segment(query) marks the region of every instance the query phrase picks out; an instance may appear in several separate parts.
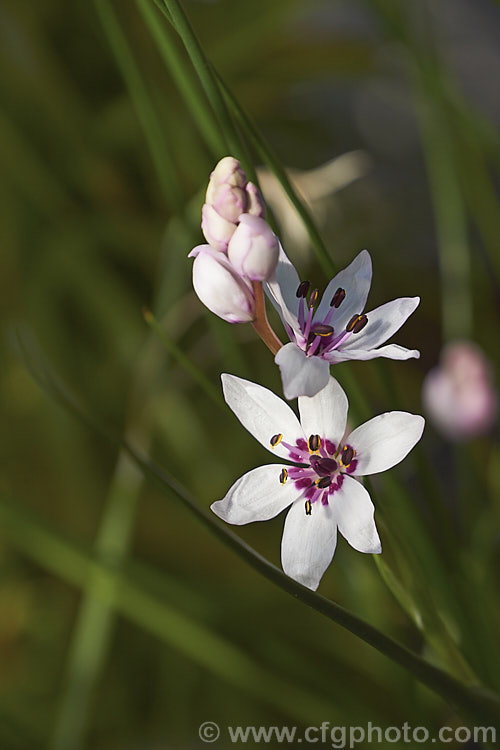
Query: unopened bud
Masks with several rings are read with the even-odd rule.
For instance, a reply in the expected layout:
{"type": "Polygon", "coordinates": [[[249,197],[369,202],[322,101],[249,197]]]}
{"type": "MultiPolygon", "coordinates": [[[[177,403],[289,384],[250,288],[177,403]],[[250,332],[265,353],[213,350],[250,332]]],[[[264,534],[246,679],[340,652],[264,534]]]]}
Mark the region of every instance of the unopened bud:
{"type": "Polygon", "coordinates": [[[251,181],[246,186],[247,206],[246,213],[256,216],[264,218],[266,213],[263,199],[259,189],[251,181]]]}
{"type": "Polygon", "coordinates": [[[245,189],[227,184],[222,184],[211,190],[211,200],[208,204],[222,217],[228,221],[236,224],[240,215],[246,211],[247,205],[247,198],[245,189]]]}
{"type": "Polygon", "coordinates": [[[201,245],[194,248],[188,257],[194,257],[193,270],[193,284],[196,294],[206,307],[227,322],[236,323],[251,322],[255,316],[255,300],[250,282],[240,276],[232,266],[226,256],[208,245],[201,245]]]}
{"type": "Polygon", "coordinates": [[[204,204],[202,211],[202,220],[201,227],[207,241],[213,248],[226,254],[229,241],[234,233],[236,228],[236,224],[224,218],[209,204],[204,204]]]}
{"type": "Polygon", "coordinates": [[[227,184],[234,187],[245,188],[247,182],[247,178],[237,159],[231,156],[227,156],[220,160],[210,175],[209,183],[206,194],[206,202],[211,203],[213,199],[213,191],[219,186],[223,184],[227,184]]]}
{"type": "Polygon", "coordinates": [[[279,254],[279,244],[278,239],[264,219],[248,214],[244,214],[239,217],[240,222],[228,244],[228,257],[231,263],[239,274],[254,281],[264,281],[270,278],[277,265],[279,254]]]}
{"type": "Polygon", "coordinates": [[[211,174],[203,210],[202,230],[209,244],[221,252],[227,252],[227,245],[239,222],[239,217],[243,214],[249,214],[260,217],[265,216],[265,206],[261,195],[258,189],[254,184],[249,182],[237,159],[228,156],[223,158],[216,166],[211,174]]]}

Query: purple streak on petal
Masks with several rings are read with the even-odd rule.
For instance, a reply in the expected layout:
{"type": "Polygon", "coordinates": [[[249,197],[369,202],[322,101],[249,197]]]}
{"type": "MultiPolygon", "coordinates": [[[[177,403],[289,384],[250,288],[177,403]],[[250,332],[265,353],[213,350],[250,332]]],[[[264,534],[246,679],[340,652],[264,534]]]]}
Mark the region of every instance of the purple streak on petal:
{"type": "Polygon", "coordinates": [[[353,459],[346,468],[346,472],[349,474],[353,473],[356,469],[358,463],[357,459],[353,459]]]}
{"type": "Polygon", "coordinates": [[[336,447],[334,443],[327,439],[324,442],[327,451],[330,455],[334,455],[336,451],[336,447]]]}

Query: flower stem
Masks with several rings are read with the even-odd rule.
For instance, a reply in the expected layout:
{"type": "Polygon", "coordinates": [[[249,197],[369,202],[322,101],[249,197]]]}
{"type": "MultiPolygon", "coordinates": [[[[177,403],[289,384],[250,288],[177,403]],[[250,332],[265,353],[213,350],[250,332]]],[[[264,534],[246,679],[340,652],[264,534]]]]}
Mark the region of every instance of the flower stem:
{"type": "Polygon", "coordinates": [[[267,318],[262,282],[253,281],[253,287],[256,310],[256,317],[252,324],[256,332],[262,340],[274,355],[284,346],[270,325],[267,318]]]}

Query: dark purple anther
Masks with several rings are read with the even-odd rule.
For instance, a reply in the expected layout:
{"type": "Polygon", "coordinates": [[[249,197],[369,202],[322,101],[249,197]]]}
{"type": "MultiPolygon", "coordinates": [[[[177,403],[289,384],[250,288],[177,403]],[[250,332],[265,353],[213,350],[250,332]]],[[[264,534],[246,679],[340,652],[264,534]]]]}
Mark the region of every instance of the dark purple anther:
{"type": "Polygon", "coordinates": [[[319,435],[312,435],[309,437],[308,444],[309,450],[313,453],[319,450],[321,446],[321,439],[319,435]]]}
{"type": "Polygon", "coordinates": [[[309,308],[313,308],[316,304],[319,296],[319,292],[318,289],[314,289],[310,296],[309,303],[309,308]]]}
{"type": "Polygon", "coordinates": [[[333,334],[334,330],[332,326],[326,324],[320,323],[316,323],[311,326],[311,333],[323,337],[327,337],[333,334]]]}
{"type": "Polygon", "coordinates": [[[361,331],[365,327],[368,322],[367,316],[363,314],[361,315],[357,314],[352,317],[348,323],[346,327],[347,332],[357,333],[361,331]]]}
{"type": "Polygon", "coordinates": [[[338,308],[343,301],[346,295],[346,291],[342,288],[338,288],[335,293],[331,301],[330,306],[336,308],[338,308]]]}
{"type": "Polygon", "coordinates": [[[306,297],[309,290],[310,285],[310,281],[301,281],[297,289],[296,294],[297,298],[304,298],[306,297]]]}
{"type": "Polygon", "coordinates": [[[310,457],[310,463],[312,467],[317,474],[322,477],[330,476],[337,468],[337,463],[334,459],[326,458],[314,455],[310,457]]]}
{"type": "Polygon", "coordinates": [[[342,464],[347,467],[350,464],[354,457],[355,453],[354,449],[350,446],[346,446],[343,451],[342,454],[342,464]]]}
{"type": "Polygon", "coordinates": [[[330,486],[331,482],[331,480],[330,476],[326,476],[322,478],[317,482],[317,487],[320,489],[324,489],[330,486]]]}

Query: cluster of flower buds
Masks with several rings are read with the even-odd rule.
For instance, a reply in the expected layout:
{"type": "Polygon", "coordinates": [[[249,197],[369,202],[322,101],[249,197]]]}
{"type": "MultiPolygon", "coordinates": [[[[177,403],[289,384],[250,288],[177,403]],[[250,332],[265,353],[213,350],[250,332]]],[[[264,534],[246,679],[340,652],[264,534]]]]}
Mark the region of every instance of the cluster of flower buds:
{"type": "Polygon", "coordinates": [[[202,230],[208,243],[217,250],[227,253],[229,243],[236,230],[241,214],[248,214],[261,218],[265,218],[265,207],[261,196],[257,188],[253,183],[249,182],[237,159],[228,156],[223,158],[216,166],[211,175],[206,194],[205,204],[202,209],[202,230]]]}
{"type": "Polygon", "coordinates": [[[270,278],[277,266],[279,254],[279,242],[264,218],[265,212],[264,203],[257,187],[248,180],[237,159],[225,156],[217,165],[211,175],[202,212],[202,229],[208,244],[195,247],[188,256],[196,258],[193,265],[193,286],[200,300],[213,312],[228,322],[236,323],[253,321],[255,317],[255,302],[253,282],[263,282],[270,278]]]}
{"type": "Polygon", "coordinates": [[[442,352],[440,365],[429,372],[423,384],[423,400],[426,411],[438,430],[446,437],[453,441],[467,440],[487,433],[495,422],[498,410],[498,397],[494,387],[490,364],[478,346],[470,341],[460,341],[448,345],[442,352]]]}

